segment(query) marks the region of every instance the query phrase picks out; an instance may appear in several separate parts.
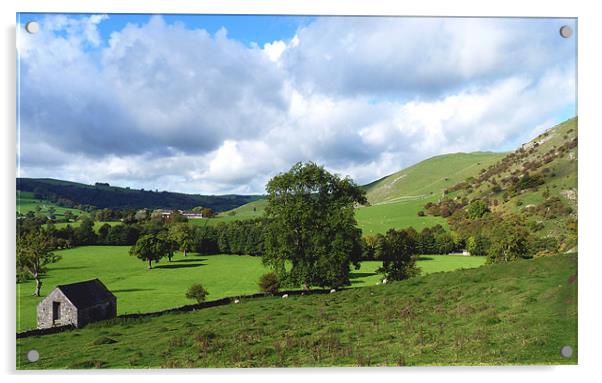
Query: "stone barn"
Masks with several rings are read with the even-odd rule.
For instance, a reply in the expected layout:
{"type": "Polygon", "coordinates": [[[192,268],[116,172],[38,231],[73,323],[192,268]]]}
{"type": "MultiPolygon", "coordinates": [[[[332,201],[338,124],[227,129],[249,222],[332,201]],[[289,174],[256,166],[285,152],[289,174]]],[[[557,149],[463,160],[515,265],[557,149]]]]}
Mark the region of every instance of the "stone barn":
{"type": "Polygon", "coordinates": [[[76,327],[83,327],[88,323],[100,320],[112,318],[116,316],[117,306],[116,298],[99,279],[86,281],[65,285],[59,285],[45,298],[37,305],[37,320],[38,328],[48,328],[56,326],[68,325],[72,325],[76,327]]]}

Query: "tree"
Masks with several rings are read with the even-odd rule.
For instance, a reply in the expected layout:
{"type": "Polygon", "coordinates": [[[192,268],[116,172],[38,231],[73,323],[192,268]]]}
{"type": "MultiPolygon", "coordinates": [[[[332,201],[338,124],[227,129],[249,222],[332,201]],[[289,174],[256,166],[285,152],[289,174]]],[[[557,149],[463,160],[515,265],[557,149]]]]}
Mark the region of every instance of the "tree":
{"type": "Polygon", "coordinates": [[[143,236],[138,239],[135,245],[130,248],[130,255],[135,256],[144,261],[148,261],[149,269],[152,269],[152,262],[157,262],[169,253],[170,249],[168,242],[162,238],[157,234],[149,234],[143,236]]]}
{"type": "Polygon", "coordinates": [[[17,255],[17,270],[29,273],[35,279],[36,285],[33,295],[40,296],[40,292],[42,284],[41,276],[46,270],[45,266],[58,261],[60,257],[52,253],[53,248],[52,243],[52,239],[42,230],[30,232],[24,235],[18,236],[16,245],[17,255]]]}
{"type": "Polygon", "coordinates": [[[490,211],[488,205],[484,201],[480,200],[476,200],[472,202],[471,202],[467,209],[467,213],[469,218],[471,219],[475,219],[483,217],[484,215],[490,211]]]}
{"type": "Polygon", "coordinates": [[[94,221],[88,217],[85,217],[81,222],[79,226],[74,230],[75,240],[77,245],[92,245],[96,243],[97,236],[94,230],[94,221]]]}
{"type": "Polygon", "coordinates": [[[260,277],[258,285],[259,285],[260,291],[271,294],[273,295],[277,293],[280,287],[280,282],[276,273],[272,272],[269,272],[264,274],[260,277]]]}
{"type": "Polygon", "coordinates": [[[194,227],[188,224],[184,223],[177,223],[170,225],[168,233],[168,238],[173,241],[177,244],[179,250],[183,252],[184,256],[187,256],[187,252],[195,250],[195,236],[194,227]]]}
{"type": "Polygon", "coordinates": [[[215,212],[213,209],[209,208],[202,208],[201,211],[203,217],[206,218],[211,218],[215,216],[215,212]]]}
{"type": "Polygon", "coordinates": [[[295,286],[302,285],[307,289],[310,285],[337,287],[349,284],[350,263],[357,263],[361,256],[361,231],[356,226],[354,215],[354,204],[366,203],[365,191],[359,187],[349,178],[342,178],[313,163],[297,163],[287,172],[276,176],[269,181],[266,187],[268,196],[265,213],[268,220],[265,237],[265,250],[262,262],[275,270],[281,281],[295,286]],[[291,265],[290,269],[284,267],[288,261],[291,265]]]}
{"type": "Polygon", "coordinates": [[[490,240],[485,236],[481,234],[477,234],[469,237],[467,241],[467,250],[471,255],[480,256],[487,255],[490,245],[490,240]]]}
{"type": "Polygon", "coordinates": [[[383,265],[378,271],[385,274],[385,278],[389,280],[401,280],[409,278],[418,274],[419,270],[416,265],[417,258],[415,254],[416,248],[416,237],[410,230],[401,230],[389,229],[384,237],[383,251],[382,252],[383,265]]]}
{"type": "Polygon", "coordinates": [[[201,283],[194,283],[188,290],[186,294],[186,298],[196,300],[198,304],[199,303],[203,302],[209,293],[207,291],[202,285],[201,283]]]}
{"type": "Polygon", "coordinates": [[[529,233],[521,220],[517,217],[510,217],[491,228],[491,242],[487,254],[489,263],[503,263],[529,257],[529,233]]]}

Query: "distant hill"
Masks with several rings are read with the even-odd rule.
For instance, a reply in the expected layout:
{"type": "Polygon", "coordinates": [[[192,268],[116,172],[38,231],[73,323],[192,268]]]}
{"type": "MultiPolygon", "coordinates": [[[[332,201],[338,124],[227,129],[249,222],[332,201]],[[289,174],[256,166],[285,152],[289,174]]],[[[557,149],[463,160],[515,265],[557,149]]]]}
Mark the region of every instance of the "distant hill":
{"type": "Polygon", "coordinates": [[[99,208],[124,209],[154,208],[177,209],[190,209],[197,206],[209,207],[219,212],[232,209],[261,198],[255,195],[219,195],[221,196],[177,193],[164,191],[141,190],[112,186],[102,183],[91,185],[52,179],[17,178],[17,190],[24,192],[30,192],[34,194],[36,199],[47,200],[55,202],[61,199],[70,201],[80,205],[89,205],[99,208]]]}

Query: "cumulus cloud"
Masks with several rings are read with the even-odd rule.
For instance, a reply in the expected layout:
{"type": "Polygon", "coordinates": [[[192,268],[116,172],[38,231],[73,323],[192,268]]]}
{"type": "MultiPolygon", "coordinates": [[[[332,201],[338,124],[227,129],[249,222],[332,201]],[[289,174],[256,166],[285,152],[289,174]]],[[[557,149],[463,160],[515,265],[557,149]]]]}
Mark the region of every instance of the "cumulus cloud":
{"type": "Polygon", "coordinates": [[[557,28],[568,20],[508,19],[348,18],[320,18],[301,28],[287,40],[279,38],[260,47],[255,44],[248,46],[230,37],[225,27],[214,34],[178,23],[168,24],[159,15],[142,24],[128,24],[103,40],[97,26],[108,18],[103,15],[80,17],[54,15],[43,18],[41,32],[32,36],[19,29],[18,46],[20,61],[20,160],[22,176],[53,177],[85,182],[106,181],[126,186],[200,193],[263,193],[265,182],[276,173],[287,170],[294,162],[312,160],[364,184],[433,155],[458,151],[494,150],[516,142],[519,138],[557,120],[560,111],[575,104],[575,73],[574,40],[559,39],[557,28]]]}

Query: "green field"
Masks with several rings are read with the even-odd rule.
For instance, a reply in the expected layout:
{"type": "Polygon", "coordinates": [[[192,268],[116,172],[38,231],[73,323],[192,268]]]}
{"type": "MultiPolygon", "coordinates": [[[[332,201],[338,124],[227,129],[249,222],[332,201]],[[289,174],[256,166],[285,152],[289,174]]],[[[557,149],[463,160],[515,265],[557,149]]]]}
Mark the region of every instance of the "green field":
{"type": "Polygon", "coordinates": [[[348,366],[577,364],[577,257],[573,255],[542,258],[429,275],[391,284],[348,290],[320,296],[292,296],[285,300],[279,297],[247,300],[234,304],[185,313],[169,314],[154,318],[120,319],[90,325],[84,329],[52,335],[17,340],[17,369],[195,367],[348,366]],[[28,364],[24,356],[30,348],[40,351],[40,361],[28,364]],[[569,344],[575,352],[571,358],[563,358],[558,350],[569,344]]]}
{"type": "MultiPolygon", "coordinates": [[[[118,313],[149,312],[194,303],[183,296],[190,285],[196,282],[202,282],[210,293],[208,299],[213,300],[228,296],[233,296],[258,292],[257,281],[266,270],[258,257],[229,255],[200,256],[193,253],[186,258],[178,253],[171,264],[164,259],[151,270],[146,270],[146,263],[128,255],[129,246],[89,246],[55,252],[63,257],[60,261],[48,267],[48,272],[43,280],[42,295],[46,295],[57,285],[98,278],[118,297],[118,313]]],[[[28,281],[17,285],[17,332],[36,327],[35,311],[37,303],[42,299],[31,295],[34,289],[34,281],[28,281]]],[[[486,260],[482,257],[446,256],[429,256],[418,262],[425,273],[481,266],[486,260]]],[[[364,262],[361,269],[352,273],[352,283],[354,287],[375,285],[381,277],[374,272],[382,262],[364,262]]]]}
{"type": "Polygon", "coordinates": [[[61,207],[49,201],[35,199],[32,192],[26,192],[16,191],[16,212],[25,215],[27,212],[31,211],[37,214],[36,208],[40,206],[40,213],[48,214],[48,209],[52,207],[55,209],[55,215],[61,219],[66,211],[71,211],[75,215],[87,214],[86,212],[76,209],[67,208],[61,207]]]}
{"type": "Polygon", "coordinates": [[[362,230],[364,236],[379,233],[383,234],[391,228],[402,228],[413,227],[419,231],[426,227],[431,227],[440,224],[447,229],[447,223],[446,219],[440,217],[428,216],[420,217],[417,215],[418,211],[423,210],[425,204],[430,201],[434,201],[433,197],[425,199],[420,199],[378,204],[367,207],[363,207],[357,208],[355,216],[359,226],[362,230]]]}

